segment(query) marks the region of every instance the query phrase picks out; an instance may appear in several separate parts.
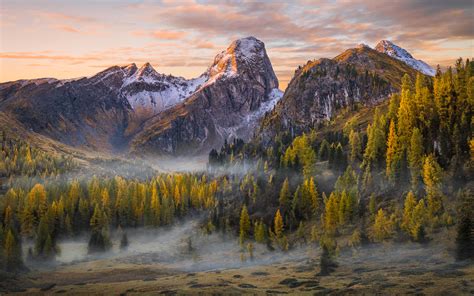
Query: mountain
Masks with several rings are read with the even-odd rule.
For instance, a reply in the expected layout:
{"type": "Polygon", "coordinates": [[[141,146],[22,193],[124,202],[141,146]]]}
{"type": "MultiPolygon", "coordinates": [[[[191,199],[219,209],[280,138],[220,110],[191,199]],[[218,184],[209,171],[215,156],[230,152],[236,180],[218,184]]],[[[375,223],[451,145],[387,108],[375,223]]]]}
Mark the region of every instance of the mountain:
{"type": "Polygon", "coordinates": [[[382,40],[376,45],[375,50],[380,51],[378,52],[384,53],[392,57],[402,61],[411,67],[417,70],[426,75],[433,76],[437,73],[433,68],[423,61],[415,59],[409,52],[402,48],[387,40],[382,40]]]}
{"type": "Polygon", "coordinates": [[[134,110],[141,109],[147,110],[154,114],[158,113],[168,108],[173,106],[182,101],[192,94],[197,88],[207,80],[207,76],[203,75],[197,78],[188,80],[181,77],[176,77],[169,75],[159,74],[148,62],[139,69],[133,64],[126,67],[128,72],[120,87],[120,92],[128,101],[134,110]]]}
{"type": "Polygon", "coordinates": [[[235,40],[228,48],[217,55],[209,68],[201,75],[193,80],[158,73],[148,62],[139,68],[134,64],[123,66],[113,66],[90,77],[65,80],[50,78],[14,81],[0,84],[0,112],[17,121],[32,132],[41,134],[71,146],[87,147],[93,150],[126,151],[131,139],[133,151],[146,150],[160,152],[173,153],[184,148],[195,149],[207,153],[207,149],[223,143],[225,139],[236,137],[247,139],[251,137],[255,127],[266,112],[270,111],[283,94],[278,89],[278,82],[262,41],[252,37],[235,40]]]}
{"type": "Polygon", "coordinates": [[[200,153],[207,153],[210,148],[220,147],[225,140],[238,137],[247,140],[252,137],[255,127],[266,112],[270,111],[281,97],[282,93],[278,89],[278,82],[265,49],[264,43],[253,37],[247,37],[232,42],[228,48],[217,55],[212,64],[201,77],[208,77],[206,82],[201,85],[199,89],[183,102],[156,115],[144,123],[143,129],[134,136],[131,145],[132,152],[163,153],[179,154],[200,153]]]}
{"type": "Polygon", "coordinates": [[[325,58],[308,62],[307,64],[297,69],[282,98],[271,113],[266,115],[259,130],[258,137],[265,142],[271,141],[276,134],[288,131],[293,135],[305,132],[312,128],[316,128],[325,121],[329,120],[334,117],[338,110],[347,107],[354,109],[359,105],[373,105],[385,99],[392,93],[400,89],[402,76],[407,72],[414,80],[418,72],[405,63],[388,55],[375,50],[365,45],[361,45],[356,48],[350,49],[332,59],[325,58]]]}
{"type": "Polygon", "coordinates": [[[62,81],[55,79],[24,80],[0,84],[0,112],[16,120],[31,132],[38,133],[72,146],[88,147],[92,149],[103,149],[112,150],[122,144],[121,135],[127,126],[129,114],[131,108],[127,101],[121,98],[117,89],[111,86],[118,84],[120,79],[119,75],[108,75],[108,72],[104,71],[90,78],[83,78],[71,81],[62,81]]]}

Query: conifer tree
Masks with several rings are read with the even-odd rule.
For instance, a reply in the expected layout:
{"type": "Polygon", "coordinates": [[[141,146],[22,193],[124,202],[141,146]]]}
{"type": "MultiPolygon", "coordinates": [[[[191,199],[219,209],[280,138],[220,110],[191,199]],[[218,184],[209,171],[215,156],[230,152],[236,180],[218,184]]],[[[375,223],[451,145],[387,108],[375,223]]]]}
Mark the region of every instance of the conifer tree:
{"type": "Polygon", "coordinates": [[[350,155],[350,161],[353,163],[360,160],[362,156],[362,151],[361,140],[358,132],[351,130],[350,134],[349,135],[350,155]]]}
{"type": "Polygon", "coordinates": [[[398,111],[397,118],[398,116],[397,127],[397,134],[399,138],[400,148],[403,154],[408,147],[411,135],[411,132],[415,122],[414,107],[412,95],[412,83],[410,77],[406,73],[402,79],[402,84],[400,105],[398,111]]]}
{"type": "Polygon", "coordinates": [[[104,252],[111,248],[111,244],[108,231],[108,227],[105,223],[103,213],[98,204],[97,203],[94,209],[94,212],[90,220],[91,234],[88,246],[89,250],[89,253],[104,252]]]}
{"type": "Polygon", "coordinates": [[[255,234],[255,238],[256,242],[260,243],[264,243],[265,241],[265,234],[266,228],[265,230],[265,225],[262,220],[259,223],[258,220],[255,224],[255,228],[254,232],[255,234]]]}
{"type": "Polygon", "coordinates": [[[241,245],[243,245],[244,241],[248,238],[248,233],[250,229],[250,221],[247,208],[245,205],[243,205],[240,216],[240,225],[239,240],[241,245]]]}
{"type": "Polygon", "coordinates": [[[4,242],[5,262],[5,267],[7,271],[15,271],[21,269],[23,265],[21,253],[21,246],[17,238],[16,238],[12,229],[7,230],[4,242]]]}
{"type": "Polygon", "coordinates": [[[459,198],[459,203],[457,211],[457,216],[458,220],[457,225],[456,248],[456,260],[474,259],[474,221],[473,217],[474,207],[474,198],[471,191],[466,191],[468,192],[463,192],[459,198]]]}
{"type": "Polygon", "coordinates": [[[399,152],[400,154],[398,143],[398,138],[396,133],[395,124],[393,120],[390,123],[389,132],[387,141],[386,160],[386,174],[387,178],[393,182],[396,181],[399,172],[397,172],[399,164],[399,152]]]}
{"type": "Polygon", "coordinates": [[[289,183],[288,178],[286,178],[283,183],[280,192],[279,197],[279,201],[280,207],[282,210],[282,211],[286,213],[288,210],[290,206],[291,199],[291,195],[289,187],[289,183]]]}
{"type": "Polygon", "coordinates": [[[410,170],[412,188],[416,190],[418,186],[421,174],[421,170],[423,161],[423,140],[421,132],[418,128],[414,128],[413,131],[410,142],[410,146],[408,152],[408,162],[410,170]]]}
{"type": "Polygon", "coordinates": [[[312,176],[309,180],[309,182],[307,185],[308,194],[311,201],[311,204],[312,214],[315,216],[319,213],[320,205],[319,195],[313,178],[312,176]]]}
{"type": "Polygon", "coordinates": [[[275,215],[274,220],[274,232],[276,236],[278,239],[282,238],[284,229],[283,220],[279,209],[278,209],[275,215]]]}
{"type": "Polygon", "coordinates": [[[126,232],[123,232],[120,243],[120,249],[122,250],[126,250],[128,247],[129,243],[128,239],[127,234],[126,232]]]}
{"type": "Polygon", "coordinates": [[[435,217],[435,216],[439,215],[442,208],[442,193],[440,188],[442,179],[442,170],[440,166],[435,159],[434,155],[431,154],[424,158],[422,175],[427,195],[428,207],[428,211],[431,219],[435,217]]]}
{"type": "Polygon", "coordinates": [[[337,195],[333,192],[332,191],[329,198],[325,201],[324,224],[324,229],[326,234],[330,235],[334,235],[336,232],[339,219],[339,199],[337,195]]]}
{"type": "Polygon", "coordinates": [[[35,249],[36,255],[39,259],[44,260],[48,260],[53,258],[58,250],[54,240],[51,235],[52,235],[51,227],[49,219],[46,217],[41,218],[39,225],[37,237],[35,245],[35,249]]]}
{"type": "Polygon", "coordinates": [[[379,209],[377,213],[373,227],[373,232],[372,234],[373,240],[377,242],[381,242],[390,237],[391,237],[392,233],[392,226],[390,220],[385,215],[385,211],[384,213],[383,209],[379,209]]]}
{"type": "Polygon", "coordinates": [[[417,205],[416,198],[412,191],[410,191],[406,196],[404,204],[403,214],[401,227],[404,230],[408,233],[410,233],[410,231],[413,225],[413,216],[416,205],[417,205]]]}

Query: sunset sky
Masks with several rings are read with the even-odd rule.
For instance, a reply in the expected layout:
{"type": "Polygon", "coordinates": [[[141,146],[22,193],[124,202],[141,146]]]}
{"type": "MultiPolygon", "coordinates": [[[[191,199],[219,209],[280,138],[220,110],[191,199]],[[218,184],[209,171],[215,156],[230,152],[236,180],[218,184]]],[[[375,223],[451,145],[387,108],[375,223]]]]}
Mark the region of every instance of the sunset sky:
{"type": "Polygon", "coordinates": [[[333,57],[345,49],[364,43],[373,46],[381,39],[388,39],[411,52],[415,58],[422,59],[432,65],[451,65],[457,57],[474,57],[474,10],[472,0],[462,1],[455,0],[389,1],[364,0],[358,1],[238,1],[90,1],[72,1],[68,0],[46,1],[0,0],[0,81],[45,77],[70,78],[91,75],[113,65],[124,65],[134,62],[139,66],[149,61],[158,72],[193,78],[204,72],[218,52],[226,48],[232,40],[252,35],[265,42],[267,51],[280,82],[281,88],[284,89],[295,68],[308,60],[323,57],[333,57]]]}

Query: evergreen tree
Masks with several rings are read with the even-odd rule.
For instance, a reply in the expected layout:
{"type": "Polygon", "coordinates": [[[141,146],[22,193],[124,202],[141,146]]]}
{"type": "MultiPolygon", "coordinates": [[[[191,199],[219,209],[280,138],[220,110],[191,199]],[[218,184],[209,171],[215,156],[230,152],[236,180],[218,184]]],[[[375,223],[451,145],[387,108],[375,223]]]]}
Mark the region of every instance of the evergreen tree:
{"type": "Polygon", "coordinates": [[[36,255],[39,259],[44,260],[49,260],[53,258],[58,250],[54,240],[51,235],[52,235],[51,227],[49,219],[47,217],[43,217],[40,221],[38,229],[37,240],[36,238],[35,249],[36,255]]]}
{"type": "Polygon", "coordinates": [[[334,240],[330,238],[326,237],[325,237],[321,239],[320,244],[321,248],[320,263],[320,270],[319,275],[322,276],[326,276],[333,272],[337,266],[337,264],[333,259],[334,254],[333,254],[336,247],[336,244],[334,240]]]}
{"type": "Polygon", "coordinates": [[[390,220],[386,217],[384,212],[383,209],[379,209],[376,216],[373,228],[373,232],[372,234],[373,240],[377,242],[381,242],[391,237],[392,233],[392,226],[390,220]]]}
{"type": "Polygon", "coordinates": [[[339,199],[337,195],[333,192],[332,191],[329,198],[325,202],[324,225],[324,229],[326,234],[330,235],[334,235],[336,233],[337,227],[339,220],[339,199]]]}
{"type": "Polygon", "coordinates": [[[473,217],[474,209],[474,198],[471,191],[467,191],[462,194],[459,198],[459,203],[457,213],[458,220],[457,225],[456,250],[456,260],[474,259],[474,221],[473,217]]]}
{"type": "Polygon", "coordinates": [[[278,209],[275,215],[274,220],[274,232],[276,236],[278,239],[282,237],[283,235],[284,226],[283,224],[283,220],[279,209],[278,209]]]}
{"type": "Polygon", "coordinates": [[[361,160],[362,155],[362,151],[361,140],[358,132],[351,130],[349,136],[350,156],[350,160],[353,164],[357,161],[361,160]]]}
{"type": "Polygon", "coordinates": [[[260,243],[264,243],[266,239],[265,235],[266,230],[265,225],[262,220],[259,222],[255,223],[255,228],[254,232],[255,234],[255,238],[256,242],[260,243]]]}
{"type": "Polygon", "coordinates": [[[291,199],[291,195],[289,187],[289,183],[288,178],[286,178],[283,183],[280,192],[279,197],[279,201],[280,207],[285,214],[288,210],[290,206],[291,199]]]}
{"type": "Polygon", "coordinates": [[[247,209],[248,208],[244,205],[243,205],[240,216],[240,225],[239,240],[241,245],[243,245],[244,241],[248,238],[248,233],[250,229],[250,221],[247,209]]]}
{"type": "Polygon", "coordinates": [[[415,191],[418,187],[421,174],[421,170],[423,161],[423,138],[421,133],[418,128],[414,128],[412,134],[410,142],[410,146],[408,152],[408,162],[410,170],[411,176],[411,181],[412,187],[415,191]]]}
{"type": "Polygon", "coordinates": [[[7,271],[16,271],[24,267],[23,266],[21,251],[21,245],[10,228],[6,233],[4,245],[5,261],[5,267],[7,271]]]}
{"type": "Polygon", "coordinates": [[[413,216],[416,205],[417,205],[416,198],[412,191],[410,191],[407,195],[405,199],[403,213],[402,222],[401,227],[408,233],[410,233],[413,226],[413,216]]]}
{"type": "Polygon", "coordinates": [[[128,247],[129,243],[128,239],[127,234],[126,232],[123,232],[120,243],[120,249],[122,250],[126,250],[128,247]]]}
{"type": "Polygon", "coordinates": [[[411,137],[411,132],[414,126],[415,122],[414,107],[412,95],[412,83],[410,77],[406,73],[402,79],[402,84],[400,104],[398,111],[397,132],[399,139],[400,147],[403,154],[408,147],[409,142],[411,137]]]}
{"type": "Polygon", "coordinates": [[[427,195],[428,207],[428,211],[431,218],[433,218],[438,215],[439,215],[442,208],[442,193],[440,188],[442,179],[442,170],[440,166],[437,162],[434,156],[431,154],[424,158],[422,175],[427,195]]]}
{"type": "Polygon", "coordinates": [[[95,207],[94,212],[91,218],[90,223],[91,231],[91,235],[88,246],[89,253],[104,252],[111,248],[111,244],[108,231],[108,227],[105,223],[103,213],[98,204],[95,207]]]}
{"type": "Polygon", "coordinates": [[[389,132],[387,141],[386,160],[386,176],[390,181],[395,182],[399,176],[400,156],[400,152],[396,130],[394,121],[392,120],[390,123],[389,132]]]}

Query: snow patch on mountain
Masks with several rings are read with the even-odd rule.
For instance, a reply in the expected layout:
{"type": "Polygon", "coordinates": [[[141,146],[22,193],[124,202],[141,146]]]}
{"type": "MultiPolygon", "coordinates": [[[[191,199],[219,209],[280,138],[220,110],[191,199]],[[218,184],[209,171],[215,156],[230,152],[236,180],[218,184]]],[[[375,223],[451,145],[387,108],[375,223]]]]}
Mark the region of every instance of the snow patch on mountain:
{"type": "Polygon", "coordinates": [[[162,77],[162,79],[150,80],[150,78],[134,80],[132,79],[127,80],[122,89],[122,94],[126,97],[133,109],[138,107],[146,109],[150,108],[157,113],[167,109],[183,101],[191,95],[206,81],[207,77],[203,75],[197,78],[188,80],[183,78],[169,77],[162,77]],[[152,85],[157,84],[159,88],[151,90],[135,85],[133,85],[143,83],[152,85]],[[137,91],[134,86],[141,90],[137,91]]]}
{"type": "Polygon", "coordinates": [[[375,50],[386,54],[392,57],[402,61],[414,69],[417,70],[426,75],[434,76],[436,73],[435,69],[434,69],[426,63],[424,61],[415,59],[409,52],[402,48],[387,40],[382,40],[376,45],[375,50]]]}
{"type": "Polygon", "coordinates": [[[235,77],[239,74],[238,69],[240,63],[251,63],[255,60],[263,59],[265,55],[264,43],[254,37],[246,37],[233,41],[228,48],[215,56],[213,64],[209,68],[207,72],[209,75],[209,79],[202,87],[213,84],[220,79],[225,79],[235,77]]]}
{"type": "Polygon", "coordinates": [[[225,138],[230,140],[236,138],[240,138],[245,140],[249,139],[245,137],[252,136],[249,130],[258,125],[259,121],[263,118],[266,113],[272,110],[283,96],[283,92],[276,88],[271,90],[268,96],[268,100],[262,103],[259,108],[251,112],[244,117],[242,119],[241,123],[237,125],[229,127],[223,127],[216,124],[216,129],[218,134],[225,138]]]}

